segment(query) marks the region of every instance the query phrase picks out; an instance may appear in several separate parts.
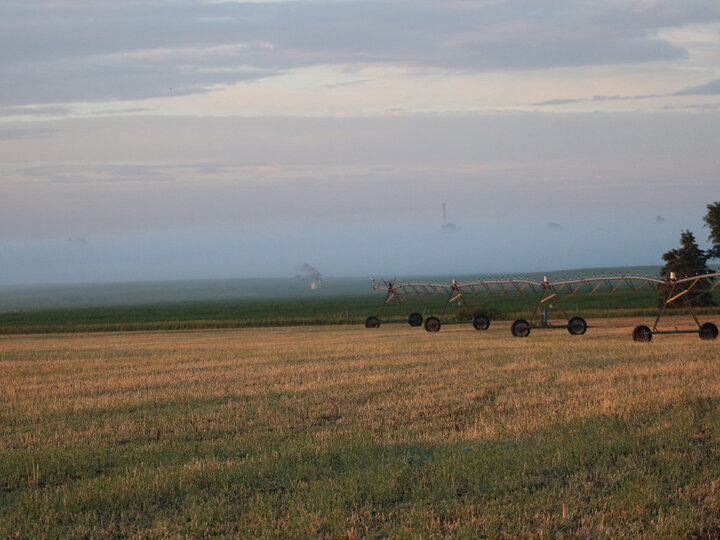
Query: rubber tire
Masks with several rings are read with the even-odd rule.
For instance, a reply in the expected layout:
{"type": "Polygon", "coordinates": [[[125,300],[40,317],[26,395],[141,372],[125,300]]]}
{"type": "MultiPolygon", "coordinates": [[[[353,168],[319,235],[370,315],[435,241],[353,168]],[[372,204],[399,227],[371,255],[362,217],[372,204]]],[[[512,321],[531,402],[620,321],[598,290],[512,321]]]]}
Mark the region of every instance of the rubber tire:
{"type": "Polygon", "coordinates": [[[472,324],[475,330],[487,330],[490,325],[490,321],[488,317],[484,315],[475,315],[472,320],[472,324]]]}
{"type": "Polygon", "coordinates": [[[530,323],[526,320],[521,319],[513,322],[511,326],[511,332],[513,336],[518,337],[527,337],[530,333],[530,323]]]}
{"type": "Polygon", "coordinates": [[[412,327],[417,327],[422,326],[423,322],[423,318],[421,314],[416,312],[412,312],[408,317],[408,324],[412,327]]]}
{"type": "Polygon", "coordinates": [[[640,325],[635,327],[632,333],[632,337],[635,342],[650,342],[652,339],[652,332],[650,328],[644,325],[640,325]]]}
{"type": "Polygon", "coordinates": [[[436,317],[431,316],[425,319],[424,326],[425,330],[429,332],[437,332],[441,329],[441,324],[440,320],[436,317]]]}
{"type": "Polygon", "coordinates": [[[568,332],[572,335],[584,335],[587,329],[587,324],[585,320],[581,317],[572,317],[568,322],[568,332]]]}
{"type": "Polygon", "coordinates": [[[371,316],[366,319],[365,323],[365,327],[368,328],[379,328],[380,326],[380,322],[378,318],[374,316],[371,316]]]}
{"type": "Polygon", "coordinates": [[[718,328],[715,324],[710,322],[705,322],[707,323],[702,324],[699,330],[700,339],[705,340],[715,340],[718,336],[718,328]]]}

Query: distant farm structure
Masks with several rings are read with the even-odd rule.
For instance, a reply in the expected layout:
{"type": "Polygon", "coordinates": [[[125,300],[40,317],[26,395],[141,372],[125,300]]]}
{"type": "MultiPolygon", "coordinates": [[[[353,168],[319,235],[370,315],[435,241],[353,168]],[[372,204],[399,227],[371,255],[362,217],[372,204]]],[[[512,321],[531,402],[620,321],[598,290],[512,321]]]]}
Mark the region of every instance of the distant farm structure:
{"type": "Polygon", "coordinates": [[[302,265],[299,269],[300,273],[296,277],[303,280],[309,282],[310,288],[313,290],[320,288],[322,281],[322,276],[320,272],[314,267],[306,263],[302,265]]]}
{"type": "Polygon", "coordinates": [[[451,222],[447,222],[446,215],[446,203],[442,203],[442,222],[441,229],[445,232],[453,232],[457,230],[456,224],[451,222]]]}

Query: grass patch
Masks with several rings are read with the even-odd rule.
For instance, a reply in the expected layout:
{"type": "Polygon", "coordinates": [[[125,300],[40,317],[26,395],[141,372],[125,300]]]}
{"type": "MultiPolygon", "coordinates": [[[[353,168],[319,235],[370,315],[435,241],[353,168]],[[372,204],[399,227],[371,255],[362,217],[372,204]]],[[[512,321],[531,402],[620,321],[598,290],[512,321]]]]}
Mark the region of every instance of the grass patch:
{"type": "Polygon", "coordinates": [[[619,327],[609,324],[579,337],[539,332],[524,340],[512,339],[505,328],[480,333],[455,327],[434,335],[404,327],[369,330],[344,327],[97,335],[16,336],[0,338],[0,537],[105,536],[375,537],[438,536],[596,536],[716,537],[720,532],[720,381],[717,344],[678,335],[640,346],[629,339],[629,324],[619,327]]]}

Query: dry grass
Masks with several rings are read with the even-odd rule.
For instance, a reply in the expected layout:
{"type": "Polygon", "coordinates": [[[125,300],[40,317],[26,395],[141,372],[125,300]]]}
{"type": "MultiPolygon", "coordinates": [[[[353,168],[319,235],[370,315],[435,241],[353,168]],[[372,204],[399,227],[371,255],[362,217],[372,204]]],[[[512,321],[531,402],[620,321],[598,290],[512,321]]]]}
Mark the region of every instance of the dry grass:
{"type": "Polygon", "coordinates": [[[585,336],[571,337],[564,330],[534,331],[528,339],[512,338],[506,323],[495,324],[487,333],[449,326],[436,335],[398,325],[375,330],[341,327],[286,328],[159,333],[0,337],[0,535],[87,536],[120,531],[123,536],[278,536],[537,535],[718,535],[720,531],[720,415],[720,350],[717,342],[703,342],[695,336],[657,336],[651,344],[635,344],[629,337],[634,320],[596,321],[585,336]]]}

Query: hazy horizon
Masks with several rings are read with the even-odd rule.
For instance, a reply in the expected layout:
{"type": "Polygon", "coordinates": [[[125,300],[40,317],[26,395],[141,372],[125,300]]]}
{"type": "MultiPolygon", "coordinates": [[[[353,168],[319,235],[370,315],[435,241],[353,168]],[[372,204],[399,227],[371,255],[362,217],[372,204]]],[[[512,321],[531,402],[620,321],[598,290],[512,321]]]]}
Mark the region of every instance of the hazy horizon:
{"type": "Polygon", "coordinates": [[[31,0],[0,5],[0,259],[0,284],[103,282],[248,277],[290,277],[305,263],[325,274],[346,276],[518,272],[557,268],[660,264],[663,253],[678,246],[681,230],[692,229],[701,247],[709,247],[702,220],[707,204],[719,199],[720,137],[720,6],[699,0],[555,1],[442,2],[389,0],[205,1],[92,2],[31,0]],[[454,228],[442,229],[442,203],[454,228]]]}
{"type": "MultiPolygon", "coordinates": [[[[0,285],[0,312],[45,309],[128,306],[186,303],[191,302],[216,303],[298,299],[320,299],[332,297],[364,296],[374,294],[381,300],[385,292],[378,290],[373,291],[369,277],[343,277],[325,276],[318,282],[311,282],[307,275],[288,278],[246,278],[96,283],[37,284],[21,285],[0,285]]],[[[544,270],[536,272],[485,274],[478,273],[462,274],[449,274],[378,275],[374,276],[381,285],[384,280],[436,282],[448,283],[455,278],[459,283],[488,279],[523,277],[541,281],[546,275],[551,281],[605,275],[642,275],[657,276],[660,267],[650,266],[544,270]]]]}
{"type": "Polygon", "coordinates": [[[504,227],[502,242],[492,236],[493,222],[458,225],[454,232],[444,232],[440,227],[419,224],[415,227],[383,226],[344,231],[330,230],[290,231],[274,234],[256,234],[251,240],[226,232],[211,231],[206,234],[169,232],[123,237],[87,237],[0,246],[0,256],[4,261],[0,285],[127,282],[259,278],[291,278],[301,273],[302,264],[311,265],[326,277],[354,277],[408,275],[522,274],[565,269],[662,265],[661,253],[678,246],[680,230],[667,220],[661,224],[651,220],[645,223],[637,221],[617,239],[614,224],[592,223],[580,219],[580,223],[566,220],[565,225],[538,224],[535,228],[521,223],[504,227]],[[664,243],[664,234],[673,237],[671,227],[677,230],[675,242],[664,243]]]}
{"type": "MultiPolygon", "coordinates": [[[[649,215],[620,223],[609,222],[602,217],[568,219],[550,222],[514,220],[510,224],[501,221],[457,222],[451,233],[443,230],[440,223],[397,224],[276,231],[261,231],[245,236],[242,231],[212,230],[164,231],[144,234],[97,237],[89,236],[0,244],[0,257],[3,261],[0,284],[98,283],[248,278],[289,278],[297,275],[304,264],[312,265],[324,276],[347,277],[409,275],[487,274],[519,274],[563,269],[663,265],[661,254],[678,246],[683,221],[679,218],[667,218],[660,222],[649,215]]],[[[702,225],[697,218],[692,228],[700,245],[707,246],[702,225]]]]}

